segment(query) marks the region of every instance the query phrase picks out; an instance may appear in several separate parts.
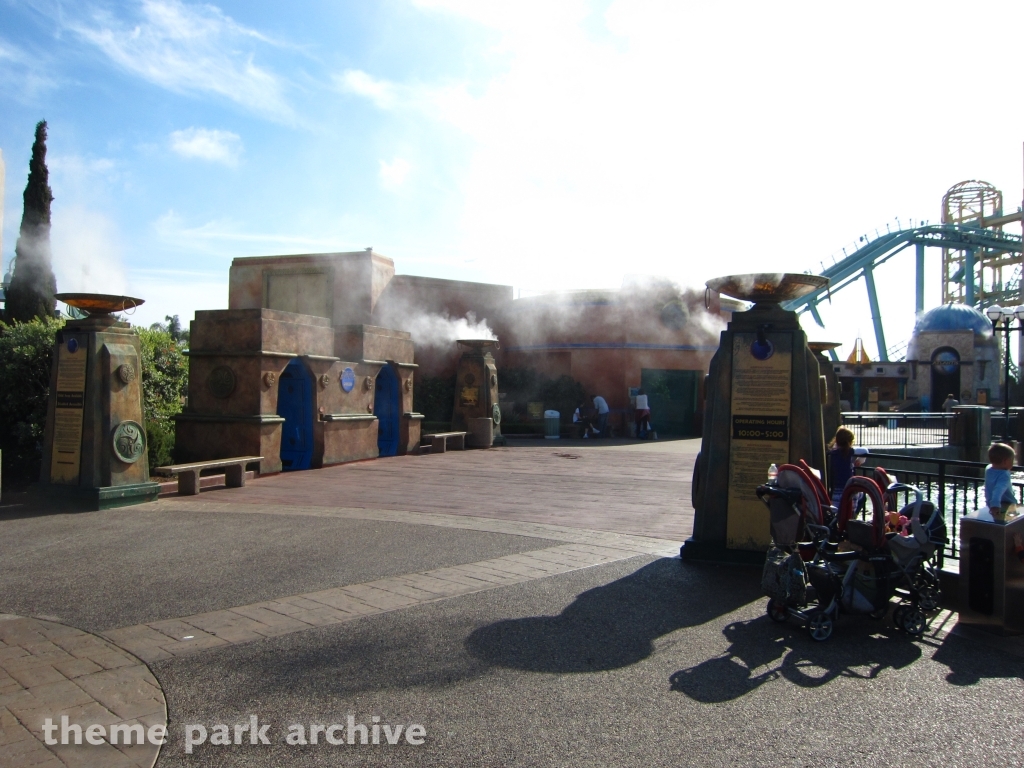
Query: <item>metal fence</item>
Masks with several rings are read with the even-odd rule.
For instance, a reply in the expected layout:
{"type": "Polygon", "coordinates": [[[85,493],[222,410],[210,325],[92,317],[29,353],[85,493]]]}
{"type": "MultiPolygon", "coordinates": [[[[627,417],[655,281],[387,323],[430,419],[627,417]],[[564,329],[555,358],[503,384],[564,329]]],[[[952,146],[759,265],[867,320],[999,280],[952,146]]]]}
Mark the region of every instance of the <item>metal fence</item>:
{"type": "MultiPolygon", "coordinates": [[[[920,489],[924,497],[943,511],[947,529],[947,543],[939,555],[940,566],[945,558],[959,561],[959,519],[985,505],[984,486],[984,470],[986,465],[982,463],[942,459],[922,458],[873,452],[867,456],[867,462],[856,470],[857,474],[870,475],[875,467],[883,467],[891,475],[895,475],[900,482],[916,486],[920,489]],[[914,469],[903,468],[909,463],[914,469]],[[894,466],[902,467],[898,469],[889,469],[894,466]]],[[[1024,467],[1015,466],[1012,474],[1015,494],[1019,500],[1024,492],[1024,467]]],[[[899,499],[899,507],[913,500],[908,492],[904,492],[899,499]]]]}
{"type": "Polygon", "coordinates": [[[1008,425],[1006,415],[1003,411],[993,411],[991,415],[991,434],[993,440],[1015,439],[1019,439],[1018,424],[1020,415],[1018,409],[1015,408],[1010,411],[1008,425]]]}
{"type": "Polygon", "coordinates": [[[909,413],[887,412],[842,412],[841,417],[843,425],[851,429],[855,436],[855,445],[870,447],[937,447],[950,445],[950,434],[956,418],[955,413],[909,413]]]}

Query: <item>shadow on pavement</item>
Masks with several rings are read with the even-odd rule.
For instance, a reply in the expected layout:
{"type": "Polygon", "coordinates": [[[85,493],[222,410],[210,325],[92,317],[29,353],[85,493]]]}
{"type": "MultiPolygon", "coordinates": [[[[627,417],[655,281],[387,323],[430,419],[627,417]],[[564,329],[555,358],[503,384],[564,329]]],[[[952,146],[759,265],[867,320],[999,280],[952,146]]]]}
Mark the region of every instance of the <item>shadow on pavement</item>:
{"type": "Polygon", "coordinates": [[[950,670],[945,679],[952,685],[963,686],[975,685],[983,679],[1019,679],[1024,681],[1024,658],[1018,655],[992,650],[986,642],[979,643],[987,652],[978,653],[979,641],[970,637],[947,635],[932,657],[933,660],[947,666],[950,670]]]}
{"type": "Polygon", "coordinates": [[[12,491],[4,490],[0,504],[0,521],[17,520],[29,518],[38,518],[56,515],[73,514],[95,511],[79,501],[49,495],[35,484],[26,490],[20,489],[12,491]]]}
{"type": "Polygon", "coordinates": [[[722,631],[731,644],[725,653],[673,674],[670,678],[671,689],[703,703],[719,703],[736,699],[754,690],[766,682],[780,677],[802,687],[819,687],[839,677],[873,679],[885,668],[899,669],[917,661],[922,655],[921,649],[905,635],[898,633],[889,624],[856,617],[839,621],[831,639],[825,642],[814,642],[804,629],[794,623],[778,624],[765,617],[730,624],[722,631]]]}
{"type": "Polygon", "coordinates": [[[561,673],[609,670],[633,664],[651,655],[655,638],[682,628],[705,623],[761,597],[758,583],[746,568],[721,568],[681,565],[678,559],[665,558],[656,561],[621,579],[582,593],[559,615],[503,620],[476,630],[467,638],[466,647],[473,657],[492,665],[532,671],[561,673]]]}

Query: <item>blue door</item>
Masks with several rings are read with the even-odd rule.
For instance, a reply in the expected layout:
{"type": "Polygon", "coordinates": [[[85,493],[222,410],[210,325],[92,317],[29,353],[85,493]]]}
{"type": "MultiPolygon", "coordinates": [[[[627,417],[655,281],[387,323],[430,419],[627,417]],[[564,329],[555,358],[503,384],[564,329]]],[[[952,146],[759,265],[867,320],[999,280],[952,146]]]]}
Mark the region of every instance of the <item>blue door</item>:
{"type": "Polygon", "coordinates": [[[400,416],[399,379],[390,365],[384,365],[376,377],[374,412],[378,419],[378,439],[379,457],[393,456],[397,454],[399,440],[400,416]]]}
{"type": "Polygon", "coordinates": [[[293,359],[280,376],[279,383],[277,414],[285,419],[282,430],[281,451],[282,466],[284,471],[301,470],[310,468],[313,449],[313,405],[312,376],[299,359],[293,359]]]}

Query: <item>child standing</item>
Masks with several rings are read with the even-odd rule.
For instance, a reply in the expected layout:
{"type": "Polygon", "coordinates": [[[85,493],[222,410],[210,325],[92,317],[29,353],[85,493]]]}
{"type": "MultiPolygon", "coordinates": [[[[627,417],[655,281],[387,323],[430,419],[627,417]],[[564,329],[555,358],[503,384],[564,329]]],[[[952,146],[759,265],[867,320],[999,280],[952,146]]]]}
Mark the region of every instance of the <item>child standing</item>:
{"type": "Polygon", "coordinates": [[[855,436],[852,430],[846,427],[838,427],[835,436],[828,448],[829,475],[832,486],[832,499],[833,505],[838,507],[843,491],[847,483],[853,475],[855,466],[864,465],[867,449],[857,449],[853,447],[855,436]]]}
{"type": "Polygon", "coordinates": [[[1008,509],[1016,506],[1016,499],[1014,495],[1010,471],[1013,466],[1015,458],[1014,449],[1009,445],[1002,443],[995,443],[989,448],[988,455],[990,463],[985,472],[985,493],[986,503],[994,521],[1004,523],[1008,509]]]}

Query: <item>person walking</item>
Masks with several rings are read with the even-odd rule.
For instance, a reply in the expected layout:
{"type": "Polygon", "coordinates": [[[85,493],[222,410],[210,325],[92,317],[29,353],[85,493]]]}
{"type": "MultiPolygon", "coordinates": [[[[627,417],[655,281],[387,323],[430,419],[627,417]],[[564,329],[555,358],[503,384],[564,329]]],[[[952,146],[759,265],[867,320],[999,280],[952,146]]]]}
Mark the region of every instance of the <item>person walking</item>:
{"type": "Polygon", "coordinates": [[[942,405],[942,410],[946,413],[952,413],[954,408],[955,407],[960,405],[960,401],[956,400],[953,394],[949,394],[945,400],[942,405]]]}
{"type": "Polygon", "coordinates": [[[636,396],[635,409],[635,414],[636,434],[639,439],[646,439],[651,431],[649,400],[644,388],[640,388],[636,396]]]}

